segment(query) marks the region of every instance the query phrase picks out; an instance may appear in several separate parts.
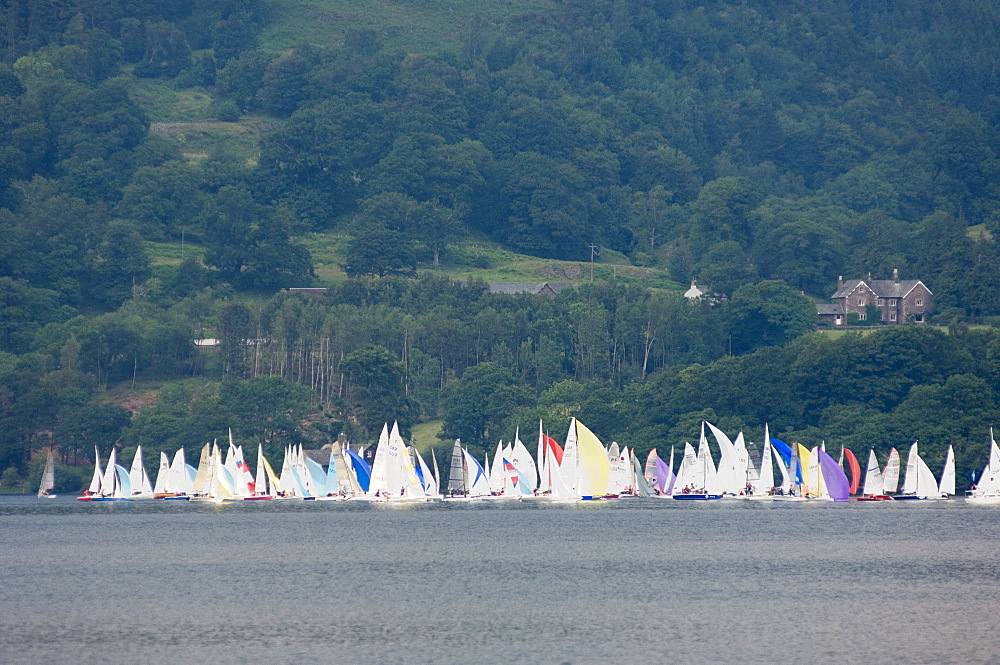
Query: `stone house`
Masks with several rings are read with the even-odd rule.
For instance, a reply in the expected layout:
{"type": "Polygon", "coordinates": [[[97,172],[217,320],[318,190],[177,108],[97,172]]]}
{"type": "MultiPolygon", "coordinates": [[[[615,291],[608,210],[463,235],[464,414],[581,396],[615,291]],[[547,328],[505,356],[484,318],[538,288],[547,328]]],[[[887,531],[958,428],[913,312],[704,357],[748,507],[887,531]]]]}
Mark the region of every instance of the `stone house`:
{"type": "Polygon", "coordinates": [[[892,280],[845,280],[838,276],[838,288],[831,298],[838,307],[839,315],[832,311],[817,311],[821,318],[825,316],[834,321],[835,325],[844,325],[848,314],[856,313],[861,321],[867,320],[869,306],[874,306],[880,311],[882,324],[897,325],[909,322],[921,324],[927,322],[927,315],[932,305],[933,293],[919,280],[900,280],[898,270],[894,269],[892,280]]]}

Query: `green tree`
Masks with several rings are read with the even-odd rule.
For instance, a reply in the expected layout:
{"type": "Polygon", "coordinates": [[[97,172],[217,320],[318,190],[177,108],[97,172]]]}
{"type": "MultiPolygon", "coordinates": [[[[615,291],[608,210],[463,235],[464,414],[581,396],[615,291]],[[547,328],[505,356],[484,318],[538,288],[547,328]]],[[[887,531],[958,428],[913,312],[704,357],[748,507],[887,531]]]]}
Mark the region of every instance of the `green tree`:
{"type": "Polygon", "coordinates": [[[413,405],[406,396],[404,377],[405,367],[387,348],[376,345],[367,345],[343,357],[338,366],[347,380],[346,399],[354,416],[368,434],[378,431],[384,423],[398,422],[402,428],[407,429],[411,426],[415,415],[413,405]]]}
{"type": "Polygon", "coordinates": [[[446,439],[460,438],[468,445],[481,446],[504,436],[510,420],[518,410],[531,404],[533,400],[530,390],[519,383],[510,371],[491,362],[478,364],[466,370],[461,379],[446,386],[443,396],[443,403],[445,414],[444,423],[439,437],[446,439]]]}
{"type": "Polygon", "coordinates": [[[816,324],[816,311],[812,301],[781,281],[767,280],[754,284],[747,284],[739,287],[725,305],[725,313],[733,354],[742,354],[761,346],[784,344],[814,329],[816,324]]]}
{"type": "Polygon", "coordinates": [[[349,278],[364,275],[376,275],[383,277],[390,275],[412,275],[415,271],[415,257],[411,245],[403,234],[378,226],[358,231],[348,246],[343,267],[349,278]]]}

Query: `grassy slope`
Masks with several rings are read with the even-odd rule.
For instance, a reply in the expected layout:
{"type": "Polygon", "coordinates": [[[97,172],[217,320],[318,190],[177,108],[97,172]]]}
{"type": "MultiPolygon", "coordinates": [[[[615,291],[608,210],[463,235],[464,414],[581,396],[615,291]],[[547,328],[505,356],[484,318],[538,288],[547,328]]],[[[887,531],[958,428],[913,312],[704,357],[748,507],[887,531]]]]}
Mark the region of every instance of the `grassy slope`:
{"type": "MultiPolygon", "coordinates": [[[[436,267],[422,263],[417,270],[455,279],[478,278],[488,282],[532,282],[585,283],[590,280],[591,265],[587,263],[538,258],[490,246],[470,244],[451,248],[442,254],[442,266],[436,267]],[[488,261],[489,268],[477,267],[477,262],[488,261]]],[[[343,262],[349,235],[311,233],[298,239],[311,253],[320,284],[332,284],[345,280],[346,276],[340,266],[343,262]]],[[[660,269],[596,263],[592,267],[595,280],[616,279],[620,281],[643,284],[651,287],[672,290],[682,290],[683,286],[666,278],[660,269]]],[[[180,243],[147,242],[147,249],[156,277],[167,280],[183,259],[180,243]]],[[[183,255],[203,257],[205,248],[189,243],[183,249],[183,255]]]]}

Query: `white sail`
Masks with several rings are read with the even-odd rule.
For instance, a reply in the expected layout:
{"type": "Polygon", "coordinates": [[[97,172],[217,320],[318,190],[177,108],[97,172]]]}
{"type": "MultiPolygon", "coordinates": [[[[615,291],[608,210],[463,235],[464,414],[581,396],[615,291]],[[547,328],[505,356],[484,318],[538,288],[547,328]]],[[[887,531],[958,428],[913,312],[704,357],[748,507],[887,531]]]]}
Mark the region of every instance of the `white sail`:
{"type": "Polygon", "coordinates": [[[891,448],[887,464],[883,473],[883,491],[888,494],[896,491],[898,484],[900,469],[900,458],[898,452],[895,448],[891,448]]]}
{"type": "Polygon", "coordinates": [[[574,492],[577,488],[577,481],[579,473],[579,452],[575,418],[571,418],[563,451],[562,461],[560,465],[560,476],[574,492]]]}
{"type": "Polygon", "coordinates": [[[242,445],[235,447],[234,458],[235,470],[234,474],[236,483],[236,496],[241,497],[251,496],[255,494],[255,488],[256,480],[249,467],[245,459],[244,451],[242,445]]]}
{"type": "Polygon", "coordinates": [[[862,493],[867,496],[880,496],[884,494],[883,481],[883,476],[880,470],[876,456],[872,448],[870,451],[862,493]]]}
{"type": "Polygon", "coordinates": [[[468,489],[468,496],[472,497],[489,496],[491,492],[488,478],[482,465],[465,449],[463,449],[463,454],[465,458],[465,466],[468,476],[466,482],[468,489]]]}
{"type": "Polygon", "coordinates": [[[781,494],[787,494],[790,492],[792,484],[792,479],[789,470],[780,454],[779,455],[773,444],[769,440],[765,443],[772,450],[772,459],[776,462],[782,477],[782,481],[780,487],[781,494]]]}
{"type": "Polygon", "coordinates": [[[709,448],[708,443],[703,430],[698,449],[698,461],[696,465],[696,492],[703,492],[709,494],[719,494],[723,491],[718,479],[717,470],[709,448]]]}
{"type": "Polygon", "coordinates": [[[90,485],[87,492],[92,495],[100,493],[102,476],[98,447],[95,444],[95,468],[90,485]]]}
{"type": "Polygon", "coordinates": [[[193,493],[193,483],[186,464],[184,448],[182,447],[175,452],[170,468],[165,492],[187,495],[193,493]]]}
{"type": "Polygon", "coordinates": [[[55,488],[55,465],[53,451],[50,446],[47,450],[46,463],[41,478],[38,493],[38,497],[51,496],[50,492],[55,488]]]}
{"type": "Polygon", "coordinates": [[[257,463],[253,494],[257,496],[269,496],[268,491],[267,476],[264,461],[264,456],[262,448],[262,444],[258,444],[258,450],[257,463]]]}
{"type": "Polygon", "coordinates": [[[435,474],[433,474],[420,453],[414,448],[412,448],[420,472],[422,488],[425,496],[432,498],[440,498],[441,496],[437,480],[435,474]]]}
{"type": "Polygon", "coordinates": [[[938,489],[938,483],[932,472],[923,459],[917,456],[917,483],[915,493],[919,498],[937,498],[941,495],[938,489]]]}
{"type": "Polygon", "coordinates": [[[120,484],[117,475],[116,464],[117,466],[117,457],[116,448],[112,447],[106,471],[102,477],[101,486],[101,495],[107,497],[115,496],[117,491],[120,497],[120,484]]]}
{"type": "Polygon", "coordinates": [[[981,497],[995,497],[1000,496],[1000,449],[994,439],[992,427],[990,430],[990,438],[991,440],[989,460],[981,475],[972,496],[981,497]]]}
{"type": "Polygon", "coordinates": [[[166,493],[168,484],[168,477],[170,473],[170,462],[166,453],[161,450],[160,457],[160,464],[153,490],[154,495],[166,493]]]}
{"type": "Polygon", "coordinates": [[[542,420],[540,418],[539,423],[539,429],[536,454],[537,464],[537,469],[539,477],[539,483],[537,489],[540,494],[547,492],[551,489],[551,484],[548,475],[546,466],[547,462],[546,448],[549,447],[545,444],[542,420]]]}
{"type": "MultiPolygon", "coordinates": [[[[368,493],[372,497],[381,497],[390,494],[389,463],[389,435],[388,424],[385,423],[380,434],[372,467],[372,473],[368,493]]],[[[399,492],[398,484],[394,491],[399,492]]]]}
{"type": "Polygon", "coordinates": [[[775,485],[772,461],[772,447],[769,441],[767,426],[765,426],[765,437],[762,449],[762,453],[761,466],[758,479],[753,492],[756,495],[769,494],[775,485]]]}
{"type": "Polygon", "coordinates": [[[529,451],[519,438],[519,431],[516,431],[514,443],[512,447],[510,461],[524,477],[521,484],[529,487],[532,492],[538,487],[538,474],[536,464],[529,451]]]}
{"type": "Polygon", "coordinates": [[[698,457],[693,446],[689,442],[685,442],[684,452],[681,463],[675,482],[675,489],[674,494],[680,493],[687,489],[701,489],[701,485],[696,485],[696,477],[698,474],[698,457]]]}
{"type": "Polygon", "coordinates": [[[489,469],[489,482],[492,494],[499,494],[503,493],[505,484],[505,474],[503,462],[504,453],[502,439],[498,443],[491,467],[489,469]]]}
{"type": "Polygon", "coordinates": [[[608,456],[610,465],[610,469],[608,487],[608,494],[613,495],[621,495],[631,484],[631,464],[628,455],[628,451],[627,446],[620,450],[617,442],[612,442],[610,447],[608,456]]]}
{"type": "MultiPolygon", "coordinates": [[[[550,470],[551,488],[551,496],[555,498],[567,500],[581,499],[581,492],[571,485],[567,480],[560,465],[556,463],[554,458],[550,456],[547,466],[550,470]]],[[[551,450],[548,454],[552,455],[551,450]]],[[[563,460],[565,463],[565,455],[563,460]]]]}
{"type": "Polygon", "coordinates": [[[953,447],[949,445],[938,490],[939,495],[944,496],[954,496],[956,492],[956,482],[955,463],[953,447]]]}
{"type": "Polygon", "coordinates": [[[725,433],[710,423],[705,422],[712,433],[720,449],[720,458],[717,470],[717,477],[718,489],[723,492],[735,495],[745,488],[745,464],[734,444],[725,433]]]}
{"type": "Polygon", "coordinates": [[[902,489],[902,494],[913,495],[917,494],[918,472],[918,462],[919,458],[918,451],[918,443],[914,442],[911,446],[908,457],[902,489]]]}
{"type": "Polygon", "coordinates": [[[151,498],[153,493],[143,464],[141,444],[136,449],[129,473],[130,491],[129,498],[151,498]]]}
{"type": "Polygon", "coordinates": [[[231,475],[223,464],[219,447],[213,445],[213,462],[212,466],[213,470],[211,480],[209,496],[216,501],[220,501],[234,498],[233,484],[230,479],[231,475]]]}
{"type": "Polygon", "coordinates": [[[197,495],[207,495],[209,491],[209,485],[211,466],[211,462],[210,444],[206,443],[202,448],[195,478],[192,485],[192,492],[197,495]]]}

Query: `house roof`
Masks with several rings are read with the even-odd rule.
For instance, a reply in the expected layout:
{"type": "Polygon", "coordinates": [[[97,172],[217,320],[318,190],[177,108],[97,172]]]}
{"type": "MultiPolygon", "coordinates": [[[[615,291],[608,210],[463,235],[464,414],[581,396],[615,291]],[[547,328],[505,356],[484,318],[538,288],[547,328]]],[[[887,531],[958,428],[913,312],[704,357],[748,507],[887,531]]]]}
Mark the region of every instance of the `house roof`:
{"type": "Polygon", "coordinates": [[[547,287],[556,293],[571,285],[566,283],[534,282],[520,283],[522,282],[489,282],[488,286],[491,293],[508,294],[539,294],[547,287]]]}
{"type": "Polygon", "coordinates": [[[690,288],[684,293],[684,297],[692,299],[697,299],[704,295],[707,291],[699,288],[693,279],[690,288]]]}
{"type": "Polygon", "coordinates": [[[847,297],[861,285],[867,286],[878,298],[903,298],[918,285],[926,286],[919,280],[845,280],[842,285],[831,297],[835,299],[847,297]]]}
{"type": "Polygon", "coordinates": [[[816,306],[817,315],[839,315],[843,313],[839,304],[835,304],[817,303],[816,306]]]}

